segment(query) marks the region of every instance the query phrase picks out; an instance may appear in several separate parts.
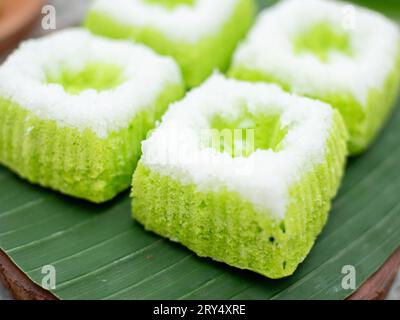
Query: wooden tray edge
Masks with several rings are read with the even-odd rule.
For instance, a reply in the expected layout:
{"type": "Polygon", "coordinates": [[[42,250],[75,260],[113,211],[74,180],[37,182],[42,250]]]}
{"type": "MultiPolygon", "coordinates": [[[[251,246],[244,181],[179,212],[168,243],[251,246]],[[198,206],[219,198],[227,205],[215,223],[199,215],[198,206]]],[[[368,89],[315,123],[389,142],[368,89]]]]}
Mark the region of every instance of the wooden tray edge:
{"type": "Polygon", "coordinates": [[[34,11],[23,24],[19,24],[17,28],[12,33],[4,35],[0,39],[0,53],[4,53],[9,51],[16,47],[24,37],[25,35],[29,33],[38,22],[41,15],[41,10],[38,9],[43,6],[47,3],[47,0],[32,0],[30,5],[34,11]]]}
{"type": "MultiPolygon", "coordinates": [[[[0,248],[0,280],[10,291],[13,297],[18,300],[57,300],[58,298],[54,295],[36,284],[23,273],[0,248]]],[[[395,279],[400,267],[400,248],[398,248],[379,270],[364,283],[362,285],[357,291],[347,298],[347,300],[383,300],[387,295],[395,279]]]]}
{"type": "Polygon", "coordinates": [[[354,293],[347,300],[384,300],[388,294],[399,271],[400,265],[400,248],[398,248],[393,254],[378,271],[374,274],[354,293]]]}
{"type": "Polygon", "coordinates": [[[37,285],[22,272],[0,248],[0,280],[4,285],[5,287],[9,289],[14,299],[19,300],[58,300],[55,296],[48,291],[37,285]]]}

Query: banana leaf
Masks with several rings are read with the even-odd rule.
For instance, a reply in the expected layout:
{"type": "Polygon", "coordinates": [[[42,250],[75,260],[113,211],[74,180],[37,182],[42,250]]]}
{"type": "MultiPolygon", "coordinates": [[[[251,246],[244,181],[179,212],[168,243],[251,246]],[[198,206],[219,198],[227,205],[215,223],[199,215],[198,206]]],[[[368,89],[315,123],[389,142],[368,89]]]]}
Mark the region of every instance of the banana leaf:
{"type": "MultiPolygon", "coordinates": [[[[350,295],[385,262],[400,244],[400,173],[397,166],[400,159],[400,111],[398,107],[380,137],[367,153],[349,160],[347,171],[340,193],[334,202],[329,221],[312,251],[293,276],[279,280],[271,280],[250,272],[239,270],[211,260],[198,257],[183,247],[145,231],[140,225],[131,219],[129,194],[126,192],[113,201],[104,205],[95,205],[74,199],[30,184],[0,166],[0,247],[21,270],[33,281],[40,285],[43,279],[42,266],[53,265],[56,271],[56,288],[50,291],[60,299],[316,299],[343,299],[350,295]],[[356,273],[356,287],[349,289],[343,287],[343,266],[354,266],[356,273]]],[[[277,1],[259,1],[264,6],[277,1]]],[[[385,1],[362,1],[370,3],[385,1]]]]}

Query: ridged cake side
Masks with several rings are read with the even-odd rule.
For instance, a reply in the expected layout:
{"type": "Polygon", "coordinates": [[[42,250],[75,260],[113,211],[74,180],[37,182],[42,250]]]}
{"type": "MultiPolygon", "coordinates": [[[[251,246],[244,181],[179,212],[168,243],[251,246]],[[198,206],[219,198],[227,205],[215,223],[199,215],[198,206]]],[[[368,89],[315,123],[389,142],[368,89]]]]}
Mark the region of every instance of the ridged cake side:
{"type": "Polygon", "coordinates": [[[276,220],[267,212],[256,211],[251,203],[242,200],[238,194],[227,190],[212,192],[198,191],[195,185],[183,185],[178,181],[168,176],[163,176],[140,163],[133,177],[132,200],[133,217],[144,225],[146,229],[183,244],[200,256],[214,259],[242,269],[251,270],[271,278],[280,278],[291,275],[307,255],[326,222],[332,199],[336,194],[343,174],[347,150],[347,131],[339,114],[335,111],[334,119],[327,145],[325,161],[303,176],[300,181],[290,188],[290,203],[284,219],[280,221],[276,220]]]}
{"type": "Polygon", "coordinates": [[[10,101],[0,98],[0,159],[0,163],[8,167],[22,177],[34,183],[57,190],[65,194],[85,199],[97,203],[105,202],[129,187],[134,169],[140,156],[141,142],[146,136],[147,132],[154,127],[156,120],[160,119],[169,104],[183,96],[183,88],[179,85],[168,85],[160,95],[153,107],[144,108],[131,121],[129,127],[110,133],[107,138],[101,138],[89,129],[82,131],[75,128],[59,126],[56,121],[40,118],[33,113],[10,101]]]}
{"type": "Polygon", "coordinates": [[[253,0],[240,0],[237,5],[230,18],[216,34],[202,39],[195,43],[181,43],[171,40],[161,31],[153,28],[133,27],[121,23],[103,13],[90,10],[85,22],[85,27],[95,34],[117,39],[130,39],[134,41],[146,44],[162,55],[173,56],[180,66],[187,86],[191,88],[198,85],[206,79],[212,72],[216,68],[224,72],[228,67],[231,57],[239,41],[243,38],[253,22],[255,14],[255,4],[253,0]]]}

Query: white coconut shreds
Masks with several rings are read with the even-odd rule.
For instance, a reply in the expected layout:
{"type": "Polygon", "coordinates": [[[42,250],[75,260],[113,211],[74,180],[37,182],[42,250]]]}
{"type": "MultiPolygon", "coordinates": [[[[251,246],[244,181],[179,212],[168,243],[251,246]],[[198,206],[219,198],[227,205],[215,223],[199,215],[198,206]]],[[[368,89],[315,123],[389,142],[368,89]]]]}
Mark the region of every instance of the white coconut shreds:
{"type": "Polygon", "coordinates": [[[257,209],[269,211],[275,218],[280,219],[284,217],[287,207],[290,186],[300,179],[316,165],[325,161],[328,139],[331,133],[333,121],[333,112],[330,106],[321,102],[285,93],[276,86],[259,83],[253,84],[225,78],[216,74],[200,87],[192,91],[182,101],[172,104],[159,126],[142,145],[143,156],[141,161],[143,165],[163,175],[176,179],[183,184],[195,184],[199,190],[208,190],[215,191],[222,188],[237,192],[246,200],[250,201],[257,209]],[[243,106],[247,106],[250,113],[281,114],[281,127],[288,127],[289,131],[283,141],[283,150],[277,152],[258,149],[248,157],[233,157],[227,153],[221,153],[210,147],[202,145],[201,140],[204,130],[210,129],[210,119],[217,115],[233,118],[238,117],[243,110],[243,106]]]}
{"type": "Polygon", "coordinates": [[[399,55],[400,36],[399,29],[396,25],[380,14],[355,6],[349,7],[348,3],[330,0],[285,0],[274,7],[262,13],[248,37],[235,54],[234,61],[234,66],[243,66],[248,69],[260,70],[290,85],[294,92],[307,95],[324,94],[351,93],[361,104],[366,105],[367,97],[371,89],[379,89],[383,87],[389,74],[395,70],[397,59],[399,55]],[[320,22],[328,22],[338,30],[348,32],[351,48],[354,53],[350,56],[333,51],[330,54],[328,63],[321,62],[315,55],[294,53],[292,39],[300,32],[320,22]]]}
{"type": "Polygon", "coordinates": [[[182,4],[178,5],[173,9],[147,2],[143,0],[96,0],[91,9],[94,12],[102,13],[125,25],[135,27],[146,27],[158,30],[172,40],[193,43],[198,41],[205,37],[213,35],[221,29],[224,24],[228,21],[237,5],[240,0],[195,0],[194,5],[182,4]]]}
{"type": "Polygon", "coordinates": [[[146,47],[125,42],[108,40],[93,36],[87,32],[79,29],[71,29],[37,40],[31,40],[24,43],[12,54],[0,69],[0,97],[11,101],[32,112],[41,118],[55,120],[61,126],[73,127],[82,130],[90,128],[100,137],[106,137],[109,133],[126,127],[139,111],[153,104],[167,84],[178,84],[182,83],[180,72],[178,67],[172,59],[159,56],[146,47]],[[68,66],[69,70],[81,70],[90,62],[110,63],[121,67],[125,81],[114,89],[102,91],[86,90],[77,95],[69,95],[60,84],[46,84],[46,72],[57,73],[60,66],[68,66]]]}

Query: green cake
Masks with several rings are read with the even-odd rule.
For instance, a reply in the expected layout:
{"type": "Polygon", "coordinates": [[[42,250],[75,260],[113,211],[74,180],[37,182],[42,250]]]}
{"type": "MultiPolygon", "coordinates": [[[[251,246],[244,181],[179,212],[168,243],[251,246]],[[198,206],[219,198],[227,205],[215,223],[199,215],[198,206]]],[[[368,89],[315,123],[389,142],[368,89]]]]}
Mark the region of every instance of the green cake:
{"type": "Polygon", "coordinates": [[[254,27],[236,52],[229,72],[230,76],[243,80],[272,82],[280,85],[285,90],[327,102],[339,110],[343,117],[350,134],[349,148],[350,154],[359,154],[369,146],[383,126],[394,105],[395,100],[399,92],[400,70],[400,35],[398,26],[379,14],[356,6],[348,6],[344,2],[329,0],[306,0],[302,1],[286,0],[262,13],[254,27]]]}
{"type": "Polygon", "coordinates": [[[133,217],[149,230],[186,246],[202,257],[208,257],[239,268],[251,270],[271,278],[279,278],[291,275],[306,257],[326,222],[332,199],[336,194],[343,174],[347,150],[347,131],[340,114],[325,103],[285,93],[277,86],[260,83],[255,84],[228,79],[216,74],[200,87],[192,91],[181,101],[170,106],[161,123],[142,144],[143,155],[133,176],[132,195],[133,217]]]}
{"type": "Polygon", "coordinates": [[[171,56],[177,61],[181,68],[187,87],[194,87],[206,79],[214,69],[226,70],[230,62],[231,56],[238,43],[245,35],[253,20],[255,9],[255,0],[129,0],[95,0],[85,20],[85,26],[95,34],[116,38],[129,39],[146,44],[161,54],[171,56]]]}
{"type": "Polygon", "coordinates": [[[99,203],[109,200],[130,186],[131,178],[140,154],[140,144],[171,102],[182,97],[184,90],[179,68],[172,59],[159,56],[147,48],[126,42],[103,39],[93,36],[87,31],[77,29],[59,32],[44,38],[23,43],[0,68],[0,163],[8,167],[22,177],[34,183],[57,190],[65,194],[99,203]]]}

